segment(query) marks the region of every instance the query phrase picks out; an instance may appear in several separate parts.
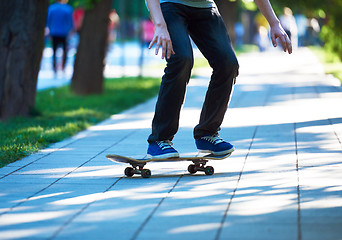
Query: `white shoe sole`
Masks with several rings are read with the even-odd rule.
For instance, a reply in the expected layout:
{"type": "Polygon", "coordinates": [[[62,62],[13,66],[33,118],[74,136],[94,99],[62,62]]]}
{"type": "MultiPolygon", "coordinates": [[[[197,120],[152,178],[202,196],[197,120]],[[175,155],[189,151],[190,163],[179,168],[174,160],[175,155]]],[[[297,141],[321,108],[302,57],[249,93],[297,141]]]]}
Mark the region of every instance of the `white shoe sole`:
{"type": "Polygon", "coordinates": [[[219,156],[217,155],[225,155],[231,153],[236,149],[234,147],[225,151],[218,152],[214,152],[210,150],[202,150],[198,149],[199,152],[202,153],[207,153],[215,155],[219,156]]]}
{"type": "Polygon", "coordinates": [[[177,158],[179,157],[179,153],[168,153],[170,154],[166,154],[153,156],[149,154],[147,154],[148,159],[158,159],[173,158],[177,158]]]}

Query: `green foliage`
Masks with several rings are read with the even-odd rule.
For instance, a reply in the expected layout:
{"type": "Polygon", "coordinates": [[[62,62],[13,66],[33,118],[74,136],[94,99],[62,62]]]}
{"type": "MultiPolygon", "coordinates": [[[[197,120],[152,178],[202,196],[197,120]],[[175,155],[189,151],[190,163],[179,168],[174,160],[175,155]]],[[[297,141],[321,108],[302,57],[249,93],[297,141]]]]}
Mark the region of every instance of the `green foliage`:
{"type": "Polygon", "coordinates": [[[241,2],[241,4],[242,8],[250,11],[255,11],[257,10],[257,6],[256,5],[253,1],[243,0],[241,2]]]}
{"type": "MultiPolygon", "coordinates": [[[[149,13],[145,4],[145,0],[113,0],[112,7],[113,9],[117,10],[118,13],[121,18],[136,19],[140,17],[148,17],[149,13]]],[[[97,2],[102,0],[69,0],[69,4],[75,8],[80,7],[82,7],[86,9],[91,9],[94,5],[97,2]]],[[[56,0],[50,0],[50,2],[54,2],[56,0]]]]}
{"type": "MultiPolygon", "coordinates": [[[[87,10],[90,9],[92,9],[97,2],[102,1],[100,0],[69,0],[68,3],[70,5],[74,8],[82,7],[83,8],[87,10]]],[[[50,0],[50,4],[52,4],[56,2],[56,0],[50,0]]]]}
{"type": "Polygon", "coordinates": [[[144,0],[114,0],[113,3],[113,8],[116,9],[118,14],[119,14],[120,18],[133,19],[137,19],[141,17],[148,17],[149,13],[144,0]]]}
{"type": "Polygon", "coordinates": [[[102,1],[100,0],[70,0],[69,3],[71,5],[75,8],[80,7],[82,7],[87,10],[90,9],[92,9],[97,2],[102,1]]]}
{"type": "Polygon", "coordinates": [[[327,51],[334,53],[336,53],[342,61],[342,32],[336,31],[334,25],[333,21],[330,21],[328,25],[323,26],[321,33],[321,37],[325,43],[325,47],[327,51]]]}
{"type": "Polygon", "coordinates": [[[45,147],[52,143],[60,141],[78,132],[107,118],[111,115],[122,111],[146,100],[154,96],[158,91],[160,82],[159,79],[149,78],[137,79],[139,78],[122,78],[118,79],[110,79],[105,82],[105,92],[101,95],[95,95],[84,97],[75,95],[71,93],[68,87],[64,87],[37,92],[35,115],[28,118],[20,117],[14,118],[4,122],[0,122],[0,167],[24,157],[45,147]]]}
{"type": "Polygon", "coordinates": [[[311,46],[310,49],[319,59],[323,64],[324,65],[325,73],[327,74],[331,74],[337,78],[342,82],[342,61],[341,61],[339,56],[334,52],[330,51],[325,48],[324,49],[320,47],[316,46],[311,46]]]}
{"type": "Polygon", "coordinates": [[[324,1],[320,0],[271,0],[277,7],[277,9],[287,6],[293,9],[295,13],[303,13],[309,17],[324,18],[325,21],[327,21],[325,25],[322,30],[321,36],[325,43],[325,47],[330,51],[336,52],[342,60],[342,11],[341,13],[342,5],[342,0],[328,0],[324,1]]]}

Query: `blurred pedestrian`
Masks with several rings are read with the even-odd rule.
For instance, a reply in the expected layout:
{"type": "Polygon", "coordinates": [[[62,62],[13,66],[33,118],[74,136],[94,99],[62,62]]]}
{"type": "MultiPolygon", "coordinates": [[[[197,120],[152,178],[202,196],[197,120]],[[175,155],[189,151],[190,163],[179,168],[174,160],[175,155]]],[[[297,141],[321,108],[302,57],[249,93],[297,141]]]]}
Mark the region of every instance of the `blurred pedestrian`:
{"type": "Polygon", "coordinates": [[[254,20],[257,27],[257,32],[254,37],[254,41],[257,45],[258,46],[260,51],[262,52],[267,50],[271,44],[270,41],[268,34],[269,24],[266,18],[260,13],[256,14],[256,15],[254,20]]]}
{"type": "Polygon", "coordinates": [[[236,22],[234,26],[236,37],[236,44],[235,42],[236,47],[242,47],[243,43],[244,29],[244,27],[242,23],[241,22],[237,22],[237,24],[236,22]]]}
{"type": "Polygon", "coordinates": [[[50,5],[48,9],[47,26],[49,30],[49,34],[52,40],[53,56],[53,69],[56,75],[57,71],[57,62],[56,55],[57,49],[61,44],[63,51],[62,65],[62,69],[64,72],[66,62],[67,54],[67,43],[68,37],[71,32],[73,28],[73,8],[67,4],[69,0],[56,0],[56,2],[50,5]]]}
{"type": "Polygon", "coordinates": [[[118,29],[120,25],[120,20],[119,16],[114,8],[110,13],[109,16],[109,24],[108,29],[109,33],[108,36],[109,39],[107,40],[110,42],[114,42],[116,41],[118,29]]]}
{"type": "Polygon", "coordinates": [[[255,34],[254,41],[257,45],[259,49],[260,52],[263,52],[267,50],[270,44],[269,38],[268,35],[268,30],[264,26],[260,26],[259,25],[257,34],[255,34]]]}
{"type": "Polygon", "coordinates": [[[295,17],[296,23],[297,23],[298,37],[298,46],[304,46],[306,33],[307,33],[308,23],[308,19],[304,16],[306,15],[301,14],[297,14],[295,17]]]}
{"type": "Polygon", "coordinates": [[[84,9],[81,7],[77,8],[73,11],[73,22],[75,33],[76,31],[79,35],[79,33],[82,27],[84,15],[84,9]]]}
{"type": "Polygon", "coordinates": [[[147,18],[141,21],[141,52],[139,62],[140,72],[139,76],[141,77],[143,73],[143,64],[145,52],[145,48],[149,46],[150,43],[153,39],[154,35],[154,25],[151,19],[147,18]]]}
{"type": "Polygon", "coordinates": [[[298,46],[298,33],[296,21],[293,15],[293,13],[291,9],[287,7],[285,7],[283,11],[283,15],[279,17],[280,22],[282,25],[285,31],[291,40],[293,48],[297,48],[298,46]]]}
{"type": "Polygon", "coordinates": [[[142,41],[144,46],[148,46],[152,40],[154,35],[154,26],[153,22],[149,19],[144,19],[141,24],[142,34],[142,41]]]}

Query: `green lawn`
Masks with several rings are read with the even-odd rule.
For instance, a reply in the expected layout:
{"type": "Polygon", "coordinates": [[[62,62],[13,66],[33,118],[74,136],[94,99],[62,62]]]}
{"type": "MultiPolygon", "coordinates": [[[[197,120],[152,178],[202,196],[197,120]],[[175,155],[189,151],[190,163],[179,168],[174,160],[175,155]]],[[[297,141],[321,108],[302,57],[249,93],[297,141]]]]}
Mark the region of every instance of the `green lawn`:
{"type": "Polygon", "coordinates": [[[75,134],[80,131],[105,119],[112,115],[134,106],[149,99],[157,94],[159,88],[160,80],[155,78],[121,78],[117,79],[109,79],[105,81],[105,92],[101,95],[93,95],[85,97],[75,95],[70,92],[68,87],[64,87],[37,92],[36,105],[34,112],[34,116],[28,117],[19,117],[11,119],[5,122],[0,122],[0,167],[29,155],[51,144],[62,140],[75,134]]]}
{"type": "Polygon", "coordinates": [[[310,46],[309,48],[319,59],[323,64],[325,69],[325,73],[327,74],[331,74],[337,78],[342,82],[342,62],[340,58],[335,54],[327,51],[324,48],[316,46],[310,46]]]}

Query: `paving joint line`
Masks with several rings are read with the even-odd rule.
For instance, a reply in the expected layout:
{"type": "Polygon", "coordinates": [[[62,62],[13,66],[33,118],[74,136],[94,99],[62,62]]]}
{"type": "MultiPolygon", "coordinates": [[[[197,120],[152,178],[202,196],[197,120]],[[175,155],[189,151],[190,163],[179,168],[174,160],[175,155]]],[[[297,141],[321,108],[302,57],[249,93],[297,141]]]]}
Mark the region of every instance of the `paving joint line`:
{"type": "MultiPolygon", "coordinates": [[[[301,240],[302,238],[301,215],[301,207],[300,188],[300,181],[299,170],[300,172],[299,165],[299,156],[298,145],[297,128],[297,124],[296,120],[293,124],[294,140],[295,146],[296,166],[297,184],[296,188],[297,194],[297,240],[301,240]]],[[[293,100],[297,100],[296,95],[295,87],[292,87],[292,92],[291,90],[292,98],[293,100]]]]}
{"type": "MultiPolygon", "coordinates": [[[[332,127],[334,133],[342,149],[342,141],[335,130],[334,125],[331,118],[328,117],[327,119],[329,123],[332,127]]],[[[321,95],[317,87],[315,86],[314,85],[314,89],[318,97],[318,98],[322,99],[321,95]]]]}
{"type": "Polygon", "coordinates": [[[138,235],[141,233],[143,229],[147,224],[164,201],[175,188],[184,175],[183,173],[177,180],[176,182],[173,186],[168,192],[160,201],[158,204],[153,210],[150,214],[140,226],[134,234],[131,240],[133,240],[137,239],[138,235]]]}
{"type": "Polygon", "coordinates": [[[9,176],[10,175],[14,174],[15,172],[19,171],[28,166],[44,158],[49,156],[54,153],[80,140],[81,139],[75,139],[75,140],[52,151],[46,154],[43,155],[45,156],[42,156],[23,166],[1,177],[0,176],[0,180],[4,179],[4,178],[9,176]]]}
{"type": "MultiPolygon", "coordinates": [[[[249,155],[256,136],[257,131],[259,126],[256,126],[254,132],[252,136],[251,142],[248,149],[242,168],[239,174],[239,176],[237,180],[236,186],[231,197],[229,201],[226,209],[222,219],[220,223],[220,226],[218,230],[216,235],[215,240],[219,240],[219,239],[221,235],[224,224],[225,221],[228,215],[229,210],[234,197],[238,188],[239,183],[241,179],[243,172],[244,169],[249,155]]],[[[262,107],[265,107],[266,106],[269,99],[270,99],[273,87],[274,86],[269,86],[267,91],[266,96],[262,105],[262,107]]]]}
{"type": "MultiPolygon", "coordinates": [[[[76,213],[72,216],[71,216],[69,220],[68,220],[58,229],[54,232],[52,236],[47,239],[53,239],[59,235],[70,223],[80,215],[90,206],[94,203],[98,201],[99,200],[99,196],[98,198],[91,202],[87,204],[76,213]]],[[[104,191],[101,193],[103,194],[107,192],[121,180],[124,178],[122,177],[118,178],[113,184],[104,191]]]]}
{"type": "Polygon", "coordinates": [[[221,235],[224,224],[225,221],[228,215],[229,210],[234,197],[235,197],[236,192],[244,170],[250,151],[254,142],[255,137],[258,129],[258,126],[256,126],[253,134],[251,142],[246,155],[245,158],[242,168],[239,174],[235,188],[229,201],[226,209],[222,218],[221,223],[220,221],[220,226],[218,230],[216,235],[215,240],[219,240],[221,235]]]}
{"type": "MultiPolygon", "coordinates": [[[[92,160],[101,154],[106,151],[110,148],[116,145],[127,138],[132,135],[136,132],[140,130],[138,129],[137,129],[128,134],[113,144],[109,146],[92,157],[88,160],[83,163],[71,171],[67,173],[63,176],[57,179],[44,188],[40,190],[28,197],[24,200],[18,203],[13,206],[8,210],[1,213],[0,212],[0,216],[4,215],[12,211],[13,211],[13,209],[20,206],[25,203],[31,198],[44,191],[50,187],[75,171],[91,161],[92,160]]],[[[65,146],[67,146],[72,143],[70,143],[65,146]]],[[[73,142],[73,143],[77,141],[77,140],[73,142]]]]}
{"type": "Polygon", "coordinates": [[[294,129],[294,135],[295,147],[296,161],[296,165],[297,183],[297,187],[296,185],[297,193],[297,239],[300,240],[302,239],[302,235],[301,218],[301,206],[300,189],[300,185],[299,166],[298,147],[297,130],[297,125],[295,121],[293,125],[294,129]]]}

